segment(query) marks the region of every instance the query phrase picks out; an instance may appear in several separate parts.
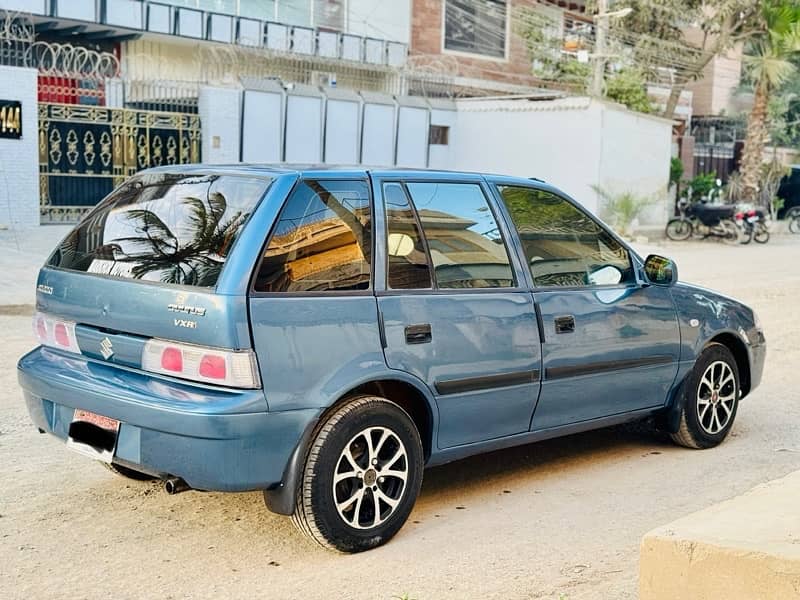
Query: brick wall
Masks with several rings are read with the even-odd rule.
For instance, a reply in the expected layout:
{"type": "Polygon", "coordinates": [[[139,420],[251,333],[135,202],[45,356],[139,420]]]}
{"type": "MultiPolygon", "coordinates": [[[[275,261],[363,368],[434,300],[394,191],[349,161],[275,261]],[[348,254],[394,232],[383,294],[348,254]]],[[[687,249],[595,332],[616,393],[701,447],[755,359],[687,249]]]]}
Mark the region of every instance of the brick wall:
{"type": "MultiPolygon", "coordinates": [[[[410,53],[417,65],[436,62],[445,64],[447,68],[455,67],[457,76],[473,79],[487,79],[513,85],[535,86],[539,81],[531,75],[531,60],[524,42],[518,33],[517,24],[511,18],[506,34],[508,39],[506,60],[498,60],[449,52],[443,49],[443,20],[444,0],[412,0],[412,20],[410,53]]],[[[508,0],[507,11],[513,16],[516,9],[526,6],[531,7],[542,6],[535,0],[508,0]]]]}
{"type": "Polygon", "coordinates": [[[38,138],[37,70],[0,66],[0,99],[21,101],[22,107],[22,127],[23,137],[19,139],[0,139],[0,226],[16,229],[24,229],[39,225],[38,138]]]}

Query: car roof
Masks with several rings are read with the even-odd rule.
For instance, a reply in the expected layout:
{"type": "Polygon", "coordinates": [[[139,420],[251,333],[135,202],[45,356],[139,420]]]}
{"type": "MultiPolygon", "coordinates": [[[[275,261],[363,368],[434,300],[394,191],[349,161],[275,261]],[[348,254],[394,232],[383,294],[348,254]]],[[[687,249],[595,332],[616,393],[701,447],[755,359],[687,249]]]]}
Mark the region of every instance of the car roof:
{"type": "Polygon", "coordinates": [[[397,167],[378,167],[322,164],[301,164],[283,163],[259,164],[255,163],[211,164],[200,163],[163,166],[149,169],[142,172],[159,173],[206,173],[210,172],[243,175],[277,176],[291,174],[304,177],[323,176],[349,177],[371,175],[383,177],[399,176],[405,178],[422,177],[428,179],[437,177],[473,180],[484,177],[492,181],[507,183],[532,183],[547,186],[544,181],[535,177],[528,178],[477,172],[397,167]]]}

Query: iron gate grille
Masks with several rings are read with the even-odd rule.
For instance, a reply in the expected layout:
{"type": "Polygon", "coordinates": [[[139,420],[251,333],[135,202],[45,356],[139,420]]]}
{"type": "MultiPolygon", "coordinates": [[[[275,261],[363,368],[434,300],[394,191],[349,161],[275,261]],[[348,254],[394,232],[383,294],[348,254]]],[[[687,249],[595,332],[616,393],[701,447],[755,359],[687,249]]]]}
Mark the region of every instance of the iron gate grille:
{"type": "Polygon", "coordinates": [[[200,162],[200,120],[198,115],[190,114],[61,104],[39,103],[40,223],[75,222],[124,180],[138,171],[150,167],[200,162]]]}

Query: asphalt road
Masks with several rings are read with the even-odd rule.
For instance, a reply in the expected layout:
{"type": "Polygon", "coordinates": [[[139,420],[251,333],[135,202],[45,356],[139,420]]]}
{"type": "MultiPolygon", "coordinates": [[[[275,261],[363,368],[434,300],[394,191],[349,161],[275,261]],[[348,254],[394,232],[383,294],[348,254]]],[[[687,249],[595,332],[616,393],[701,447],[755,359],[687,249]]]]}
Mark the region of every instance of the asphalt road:
{"type": "Polygon", "coordinates": [[[800,350],[800,237],[779,236],[766,246],[730,247],[711,242],[664,246],[662,251],[678,260],[682,279],[719,289],[753,305],[763,320],[770,349],[764,382],[742,405],[731,437],[716,450],[692,451],[673,446],[669,441],[629,429],[603,430],[488,454],[427,471],[420,499],[406,526],[390,544],[367,553],[347,557],[323,551],[297,533],[288,519],[267,513],[259,493],[229,494],[191,492],[168,497],[157,484],[132,482],[115,476],[100,465],[70,452],[57,440],[39,434],[30,426],[16,381],[15,360],[33,345],[29,316],[9,315],[26,309],[0,310],[0,363],[5,367],[0,374],[0,597],[7,598],[414,598],[418,599],[479,598],[627,599],[636,597],[639,541],[647,530],[800,468],[800,390],[796,384],[800,350]]]}

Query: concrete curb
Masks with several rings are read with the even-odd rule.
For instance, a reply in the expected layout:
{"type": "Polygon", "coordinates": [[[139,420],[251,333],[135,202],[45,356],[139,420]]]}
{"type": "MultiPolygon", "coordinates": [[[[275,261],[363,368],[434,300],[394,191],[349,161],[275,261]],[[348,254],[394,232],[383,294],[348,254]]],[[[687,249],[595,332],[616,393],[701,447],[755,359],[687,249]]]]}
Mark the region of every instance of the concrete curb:
{"type": "Polygon", "coordinates": [[[800,599],[800,470],[785,477],[756,487],[740,496],[720,503],[649,532],[642,540],[640,562],[640,600],[690,599],[695,600],[777,600],[800,599]]]}

